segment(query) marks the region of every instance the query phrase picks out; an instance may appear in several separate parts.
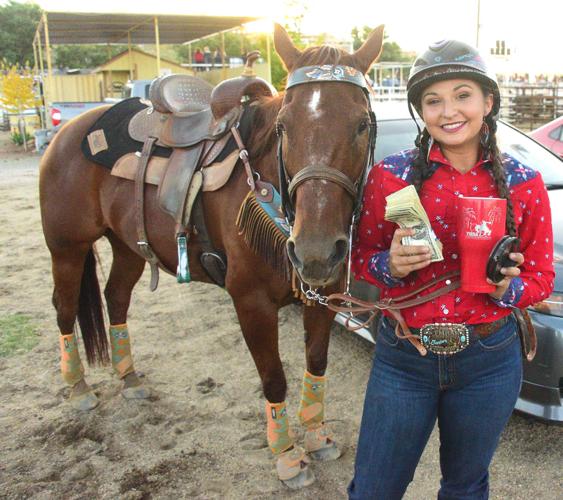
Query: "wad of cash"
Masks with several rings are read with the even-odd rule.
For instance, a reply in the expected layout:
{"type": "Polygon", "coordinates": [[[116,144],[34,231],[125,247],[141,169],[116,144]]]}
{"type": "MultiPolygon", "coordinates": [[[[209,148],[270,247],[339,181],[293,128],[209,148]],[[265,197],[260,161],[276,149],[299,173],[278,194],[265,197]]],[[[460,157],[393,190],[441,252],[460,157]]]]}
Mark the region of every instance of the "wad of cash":
{"type": "Polygon", "coordinates": [[[413,185],[410,185],[386,197],[385,220],[398,224],[400,228],[407,228],[415,230],[415,234],[402,238],[402,245],[427,245],[431,250],[432,255],[431,262],[443,261],[442,245],[433,231],[426,212],[420,201],[417,191],[413,185]]]}

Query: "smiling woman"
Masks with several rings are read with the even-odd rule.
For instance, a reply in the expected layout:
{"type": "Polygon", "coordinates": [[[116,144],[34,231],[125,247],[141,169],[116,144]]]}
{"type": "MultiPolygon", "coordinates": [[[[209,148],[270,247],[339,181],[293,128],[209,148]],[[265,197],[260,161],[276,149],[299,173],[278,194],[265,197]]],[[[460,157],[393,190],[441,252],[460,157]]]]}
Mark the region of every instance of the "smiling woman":
{"type": "Polygon", "coordinates": [[[349,487],[350,499],[378,498],[401,499],[411,479],[437,419],[440,431],[440,459],[442,478],[438,498],[488,499],[488,468],[502,431],[514,407],[522,382],[522,361],[512,308],[523,308],[548,297],[553,289],[553,239],[548,195],[539,172],[498,149],[496,135],[500,98],[498,85],[476,50],[460,41],[448,40],[431,45],[413,64],[407,86],[409,110],[414,107],[424,122],[424,130],[419,132],[414,148],[387,157],[369,172],[352,262],[356,277],[380,287],[383,299],[396,303],[411,297],[410,306],[398,311],[386,310],[379,327],[374,363],[367,388],[353,480],[349,487]],[[426,245],[414,245],[412,223],[399,228],[386,219],[385,198],[413,184],[435,234],[443,246],[443,258],[434,258],[426,245]],[[478,240],[468,240],[468,234],[495,244],[490,227],[494,221],[499,232],[496,238],[520,238],[520,251],[512,251],[495,281],[485,280],[486,261],[490,250],[485,251],[481,269],[476,269],[478,240]],[[454,279],[470,264],[483,276],[483,289],[475,293],[461,275],[461,284],[454,279]],[[468,203],[495,204],[481,216],[472,207],[462,208],[468,203]],[[495,208],[506,205],[506,223],[495,208]],[[408,448],[396,444],[409,442],[408,448]]]}

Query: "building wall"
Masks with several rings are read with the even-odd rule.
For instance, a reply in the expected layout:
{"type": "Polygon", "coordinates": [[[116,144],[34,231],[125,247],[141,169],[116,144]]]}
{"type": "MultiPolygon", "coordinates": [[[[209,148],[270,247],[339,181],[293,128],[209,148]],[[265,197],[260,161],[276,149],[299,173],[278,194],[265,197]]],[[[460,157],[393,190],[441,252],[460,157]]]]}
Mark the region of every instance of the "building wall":
{"type": "Polygon", "coordinates": [[[49,102],[91,102],[102,101],[104,97],[102,76],[98,74],[87,74],[83,75],[52,75],[53,88],[49,89],[49,78],[44,80],[49,102]]]}

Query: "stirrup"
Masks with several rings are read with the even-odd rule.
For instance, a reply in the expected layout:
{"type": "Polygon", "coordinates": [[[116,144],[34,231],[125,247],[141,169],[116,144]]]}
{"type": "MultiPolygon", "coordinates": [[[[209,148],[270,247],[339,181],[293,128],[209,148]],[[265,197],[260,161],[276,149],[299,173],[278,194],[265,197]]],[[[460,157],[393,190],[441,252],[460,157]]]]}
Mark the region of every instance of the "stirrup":
{"type": "Polygon", "coordinates": [[[177,237],[178,261],[177,272],[176,274],[178,283],[189,283],[191,280],[191,276],[189,270],[188,258],[187,243],[187,238],[185,233],[180,233],[177,237]]]}

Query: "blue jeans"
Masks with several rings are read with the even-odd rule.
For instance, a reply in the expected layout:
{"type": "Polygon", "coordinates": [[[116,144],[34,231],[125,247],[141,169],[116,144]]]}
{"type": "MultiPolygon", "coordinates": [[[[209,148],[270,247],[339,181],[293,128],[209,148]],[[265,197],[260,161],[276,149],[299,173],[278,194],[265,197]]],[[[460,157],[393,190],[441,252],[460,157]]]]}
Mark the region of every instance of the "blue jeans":
{"type": "Polygon", "coordinates": [[[355,475],[348,488],[349,499],[366,499],[389,500],[402,498],[408,486],[437,419],[440,433],[440,464],[442,476],[438,500],[479,500],[488,498],[488,468],[502,432],[512,412],[520,390],[522,378],[522,361],[515,320],[511,315],[510,320],[497,331],[487,337],[471,343],[464,351],[448,356],[438,356],[430,352],[423,358],[410,342],[396,337],[393,329],[385,319],[381,321],[373,365],[366,392],[355,465],[355,475]]]}

